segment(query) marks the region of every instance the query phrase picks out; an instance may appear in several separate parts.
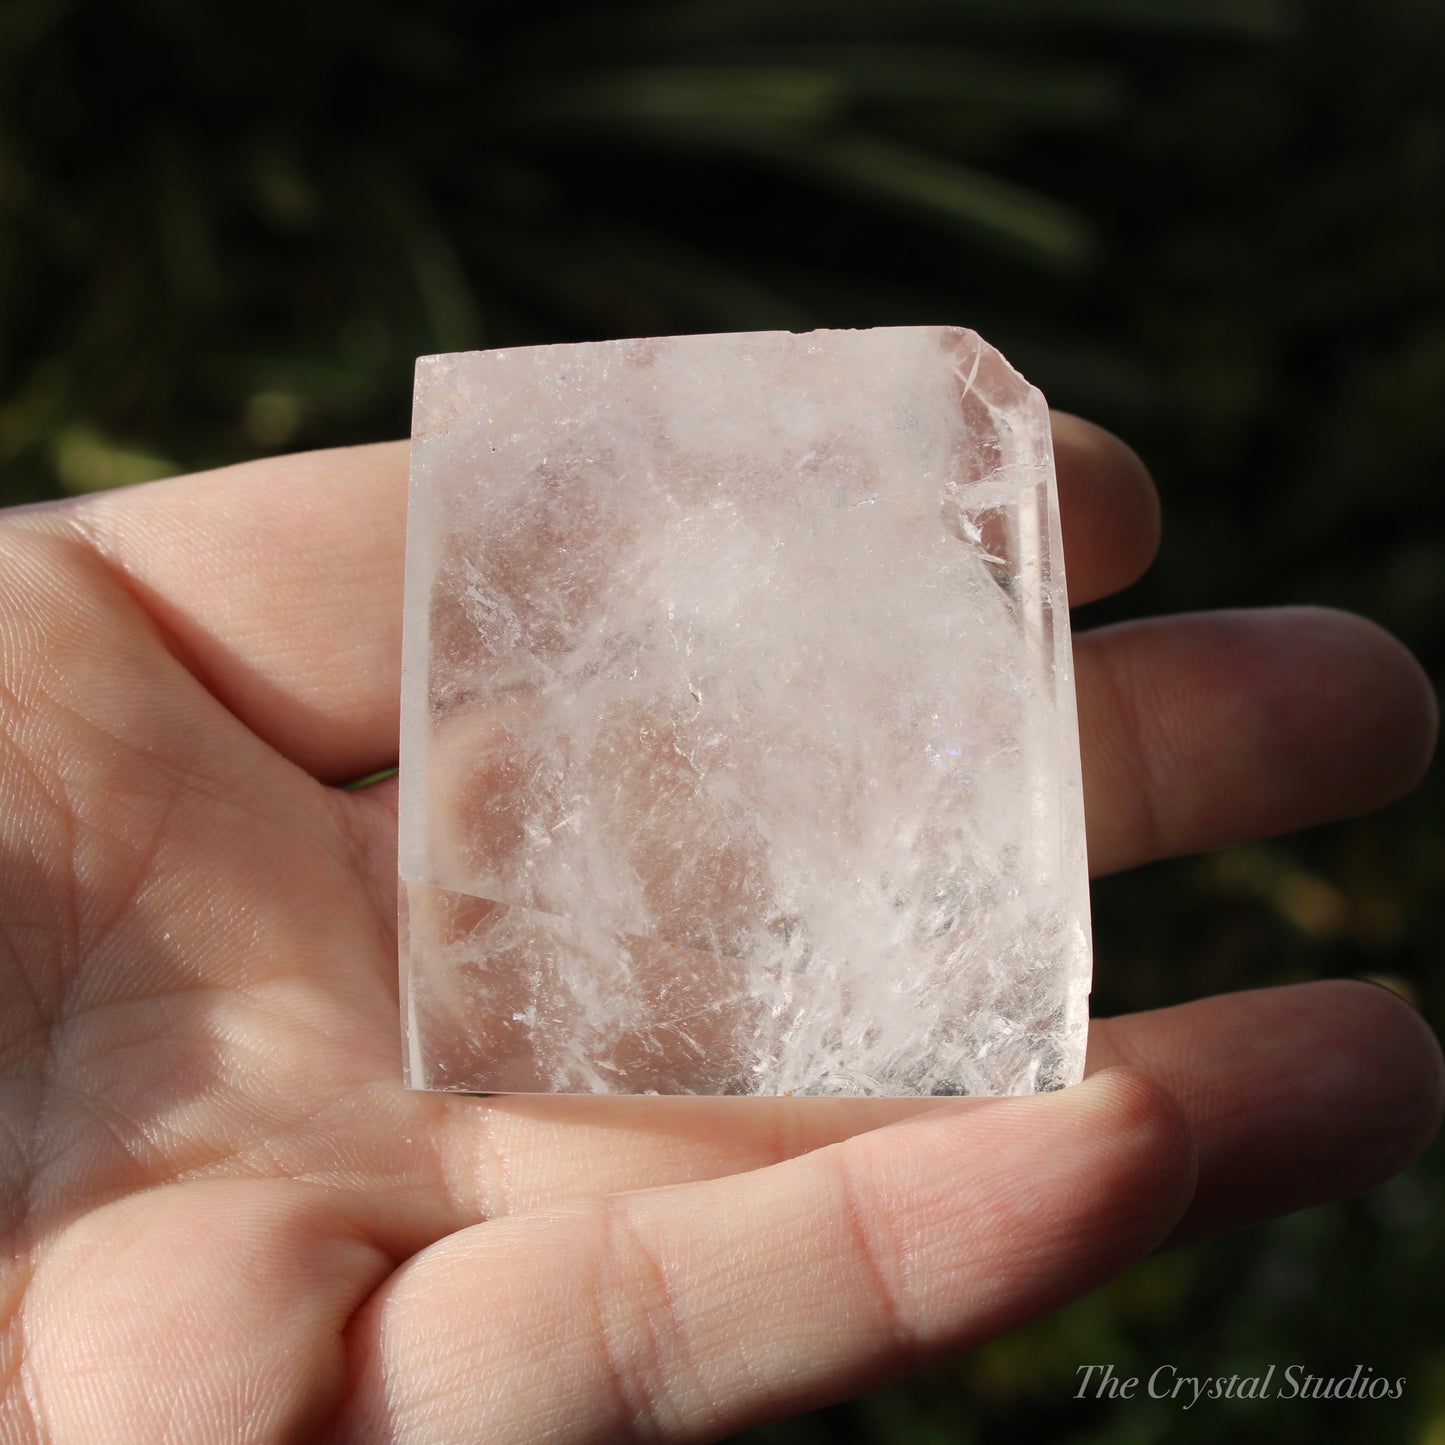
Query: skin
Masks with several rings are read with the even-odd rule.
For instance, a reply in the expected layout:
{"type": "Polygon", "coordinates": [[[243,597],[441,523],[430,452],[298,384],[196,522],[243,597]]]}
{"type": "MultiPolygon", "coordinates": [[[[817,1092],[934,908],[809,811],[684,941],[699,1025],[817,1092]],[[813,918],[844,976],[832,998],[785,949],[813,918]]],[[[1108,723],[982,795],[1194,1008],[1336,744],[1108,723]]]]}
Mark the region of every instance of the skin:
{"type": "MultiPolygon", "coordinates": [[[[1341,981],[1243,993],[1094,1024],[1089,1081],[1048,1097],[966,1101],[491,1099],[409,1094],[400,1086],[395,969],[395,786],[336,787],[395,761],[405,446],[286,458],[0,517],[0,1223],[0,1439],[74,1441],[703,1440],[868,1388],[1057,1307],[1159,1247],[1368,1188],[1407,1165],[1435,1133],[1442,1107],[1441,1052],[1420,1018],[1384,989],[1341,981]]],[[[1296,609],[1162,618],[1097,630],[1076,639],[1089,836],[1096,873],[1360,812],[1411,788],[1434,748],[1434,701],[1418,666],[1392,638],[1355,616],[1296,609]]],[[[1120,589],[1148,565],[1159,535],[1153,484],[1127,447],[1085,422],[1057,416],[1056,435],[1071,601],[1120,589]]]]}

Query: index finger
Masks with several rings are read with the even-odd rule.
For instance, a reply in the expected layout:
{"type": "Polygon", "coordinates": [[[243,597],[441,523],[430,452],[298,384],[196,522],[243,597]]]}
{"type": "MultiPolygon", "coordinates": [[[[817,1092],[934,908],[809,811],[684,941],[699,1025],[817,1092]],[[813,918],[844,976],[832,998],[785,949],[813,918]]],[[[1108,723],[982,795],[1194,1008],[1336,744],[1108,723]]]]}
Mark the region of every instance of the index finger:
{"type": "MultiPolygon", "coordinates": [[[[78,531],[119,572],[185,663],[225,706],[278,751],[326,782],[344,782],[396,763],[408,444],[400,442],[281,457],[93,496],[18,516],[23,525],[78,531]]],[[[1129,583],[1146,567],[1158,542],[1158,508],[1151,480],[1134,454],[1112,435],[1075,417],[1054,415],[1055,447],[1071,601],[1085,602],[1129,583]]]]}

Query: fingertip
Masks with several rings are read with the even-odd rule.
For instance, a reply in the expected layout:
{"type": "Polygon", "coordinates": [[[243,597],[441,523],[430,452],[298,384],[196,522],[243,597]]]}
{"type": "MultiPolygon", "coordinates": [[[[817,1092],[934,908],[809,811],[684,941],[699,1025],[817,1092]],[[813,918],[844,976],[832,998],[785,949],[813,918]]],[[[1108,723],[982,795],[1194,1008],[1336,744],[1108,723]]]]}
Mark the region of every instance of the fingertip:
{"type": "MultiPolygon", "coordinates": [[[[991,1101],[957,1122],[972,1158],[995,1157],[1010,1162],[1006,1208],[983,1211],[974,1260],[985,1257],[989,1277],[1009,1280],[1013,1298],[1030,1300],[1029,1313],[1038,1313],[1094,1287],[1153,1251],[1175,1228],[1193,1199],[1198,1155],[1190,1122],[1177,1099],[1153,1077],[1134,1068],[1113,1068],[1068,1089],[1030,1098],[991,1101]]],[[[1011,1327],[1026,1316],[1007,1306],[997,1328],[1011,1327]]],[[[947,1117],[935,1114],[923,1127],[946,1130],[947,1117]]],[[[942,1158],[948,1149],[941,1139],[930,1152],[942,1158]]]]}
{"type": "Polygon", "coordinates": [[[1102,1196],[1121,1213],[1136,1212],[1128,1231],[1157,1243],[1174,1227],[1192,1200],[1198,1172],[1198,1148],[1190,1117],[1178,1099],[1155,1076],[1134,1067],[1117,1066],[1099,1071],[1057,1097],[1080,1115],[1074,1127],[1080,1136],[1093,1138],[1098,1157],[1092,1169],[1098,1178],[1109,1180],[1102,1196]]]}
{"type": "Polygon", "coordinates": [[[1097,1057],[1137,1060],[1160,1076],[1187,1109],[1202,1159],[1193,1201],[1170,1243],[1207,1238],[1258,1220],[1357,1194],[1389,1179],[1416,1159],[1436,1135],[1445,1105],[1445,1068],[1439,1043],[1422,1018],[1392,990],[1360,980],[1333,980],[1221,995],[1162,1010],[1106,1020],[1096,1032],[1097,1057]]]}
{"type": "Polygon", "coordinates": [[[910,1324],[906,1337],[927,1350],[966,1348],[1084,1294],[1150,1254],[1172,1232],[1193,1196],[1196,1151],[1189,1122],[1179,1104],[1155,1079],[1133,1068],[1112,1069],[1065,1090],[1024,1097],[964,1099],[840,1144],[814,1158],[845,1162],[861,1217],[880,1222],[910,1324]]]}
{"type": "Polygon", "coordinates": [[[1300,725],[1314,743],[1325,725],[1333,724],[1342,741],[1335,754],[1322,757],[1326,766],[1333,761],[1358,791],[1362,811],[1407,794],[1420,782],[1432,761],[1438,737],[1438,704],[1430,679],[1417,659],[1401,641],[1378,624],[1358,614],[1326,607],[1280,608],[1278,615],[1288,620],[1299,643],[1293,654],[1298,661],[1293,677],[1281,680],[1294,691],[1300,725]]]}
{"type": "Polygon", "coordinates": [[[1162,525],[1161,501],[1149,470],[1137,453],[1117,436],[1091,422],[1068,413],[1053,412],[1052,426],[1065,556],[1071,603],[1076,605],[1104,596],[1136,581],[1150,565],[1159,547],[1162,525]]]}
{"type": "Polygon", "coordinates": [[[1347,1179],[1349,1193],[1380,1185],[1415,1161],[1434,1140],[1445,1117],[1445,1059],[1439,1039],[1424,1018],[1394,990],[1366,980],[1339,980],[1320,987],[1332,990],[1336,1017],[1347,1021],[1351,1033],[1375,1039],[1377,1045],[1367,1067],[1356,1066],[1354,1079],[1341,1088],[1343,1114],[1357,1140],[1355,1151],[1347,1157],[1353,1178],[1347,1179]]]}

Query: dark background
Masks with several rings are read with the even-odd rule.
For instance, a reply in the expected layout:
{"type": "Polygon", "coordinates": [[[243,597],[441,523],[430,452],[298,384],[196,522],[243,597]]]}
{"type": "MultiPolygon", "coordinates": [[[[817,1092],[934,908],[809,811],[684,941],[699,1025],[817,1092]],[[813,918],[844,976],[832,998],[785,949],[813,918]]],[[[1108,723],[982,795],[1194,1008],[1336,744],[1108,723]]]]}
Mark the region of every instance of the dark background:
{"type": "MultiPolygon", "coordinates": [[[[1166,540],[1157,566],[1126,598],[1086,610],[1079,624],[1146,611],[1310,601],[1362,610],[1406,639],[1438,679],[1445,654],[1445,8],[1435,0],[680,0],[665,4],[185,3],[181,0],[4,0],[0,5],[0,500],[15,501],[110,486],[272,452],[404,435],[417,353],[533,342],[712,330],[946,322],[976,326],[1061,404],[1115,427],[1152,463],[1166,504],[1166,540]]],[[[745,1437],[765,1442],[1149,1441],[1445,1441],[1445,1246],[1438,1231],[1445,1163],[1438,1145],[1419,1167],[1369,1196],[1155,1260],[1056,1316],[898,1388],[745,1437]],[[1270,1363],[1347,1377],[1358,1363],[1409,1382],[1400,1403],[1075,1403],[1076,1367],[1098,1360],[1126,1373],[1259,1373],[1270,1363]]],[[[1445,1025],[1442,793],[1439,779],[1380,816],[1104,881],[1096,887],[1099,1011],[1160,1005],[1221,989],[1326,976],[1382,976],[1445,1025]]]]}

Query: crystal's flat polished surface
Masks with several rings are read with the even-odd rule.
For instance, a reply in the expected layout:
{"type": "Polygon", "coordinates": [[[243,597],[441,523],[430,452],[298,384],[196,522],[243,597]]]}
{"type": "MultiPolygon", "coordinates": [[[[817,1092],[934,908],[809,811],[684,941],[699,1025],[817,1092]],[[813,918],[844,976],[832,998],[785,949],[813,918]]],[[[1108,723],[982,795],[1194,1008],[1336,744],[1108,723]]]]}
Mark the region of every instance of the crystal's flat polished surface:
{"type": "Polygon", "coordinates": [[[942,327],[684,337],[432,356],[418,361],[408,536],[400,827],[403,999],[408,1081],[415,1087],[493,1092],[917,1095],[1033,1092],[1074,1082],[1082,1073],[1091,956],[1077,729],[1048,415],[1044,399],[971,331],[942,327]]]}

